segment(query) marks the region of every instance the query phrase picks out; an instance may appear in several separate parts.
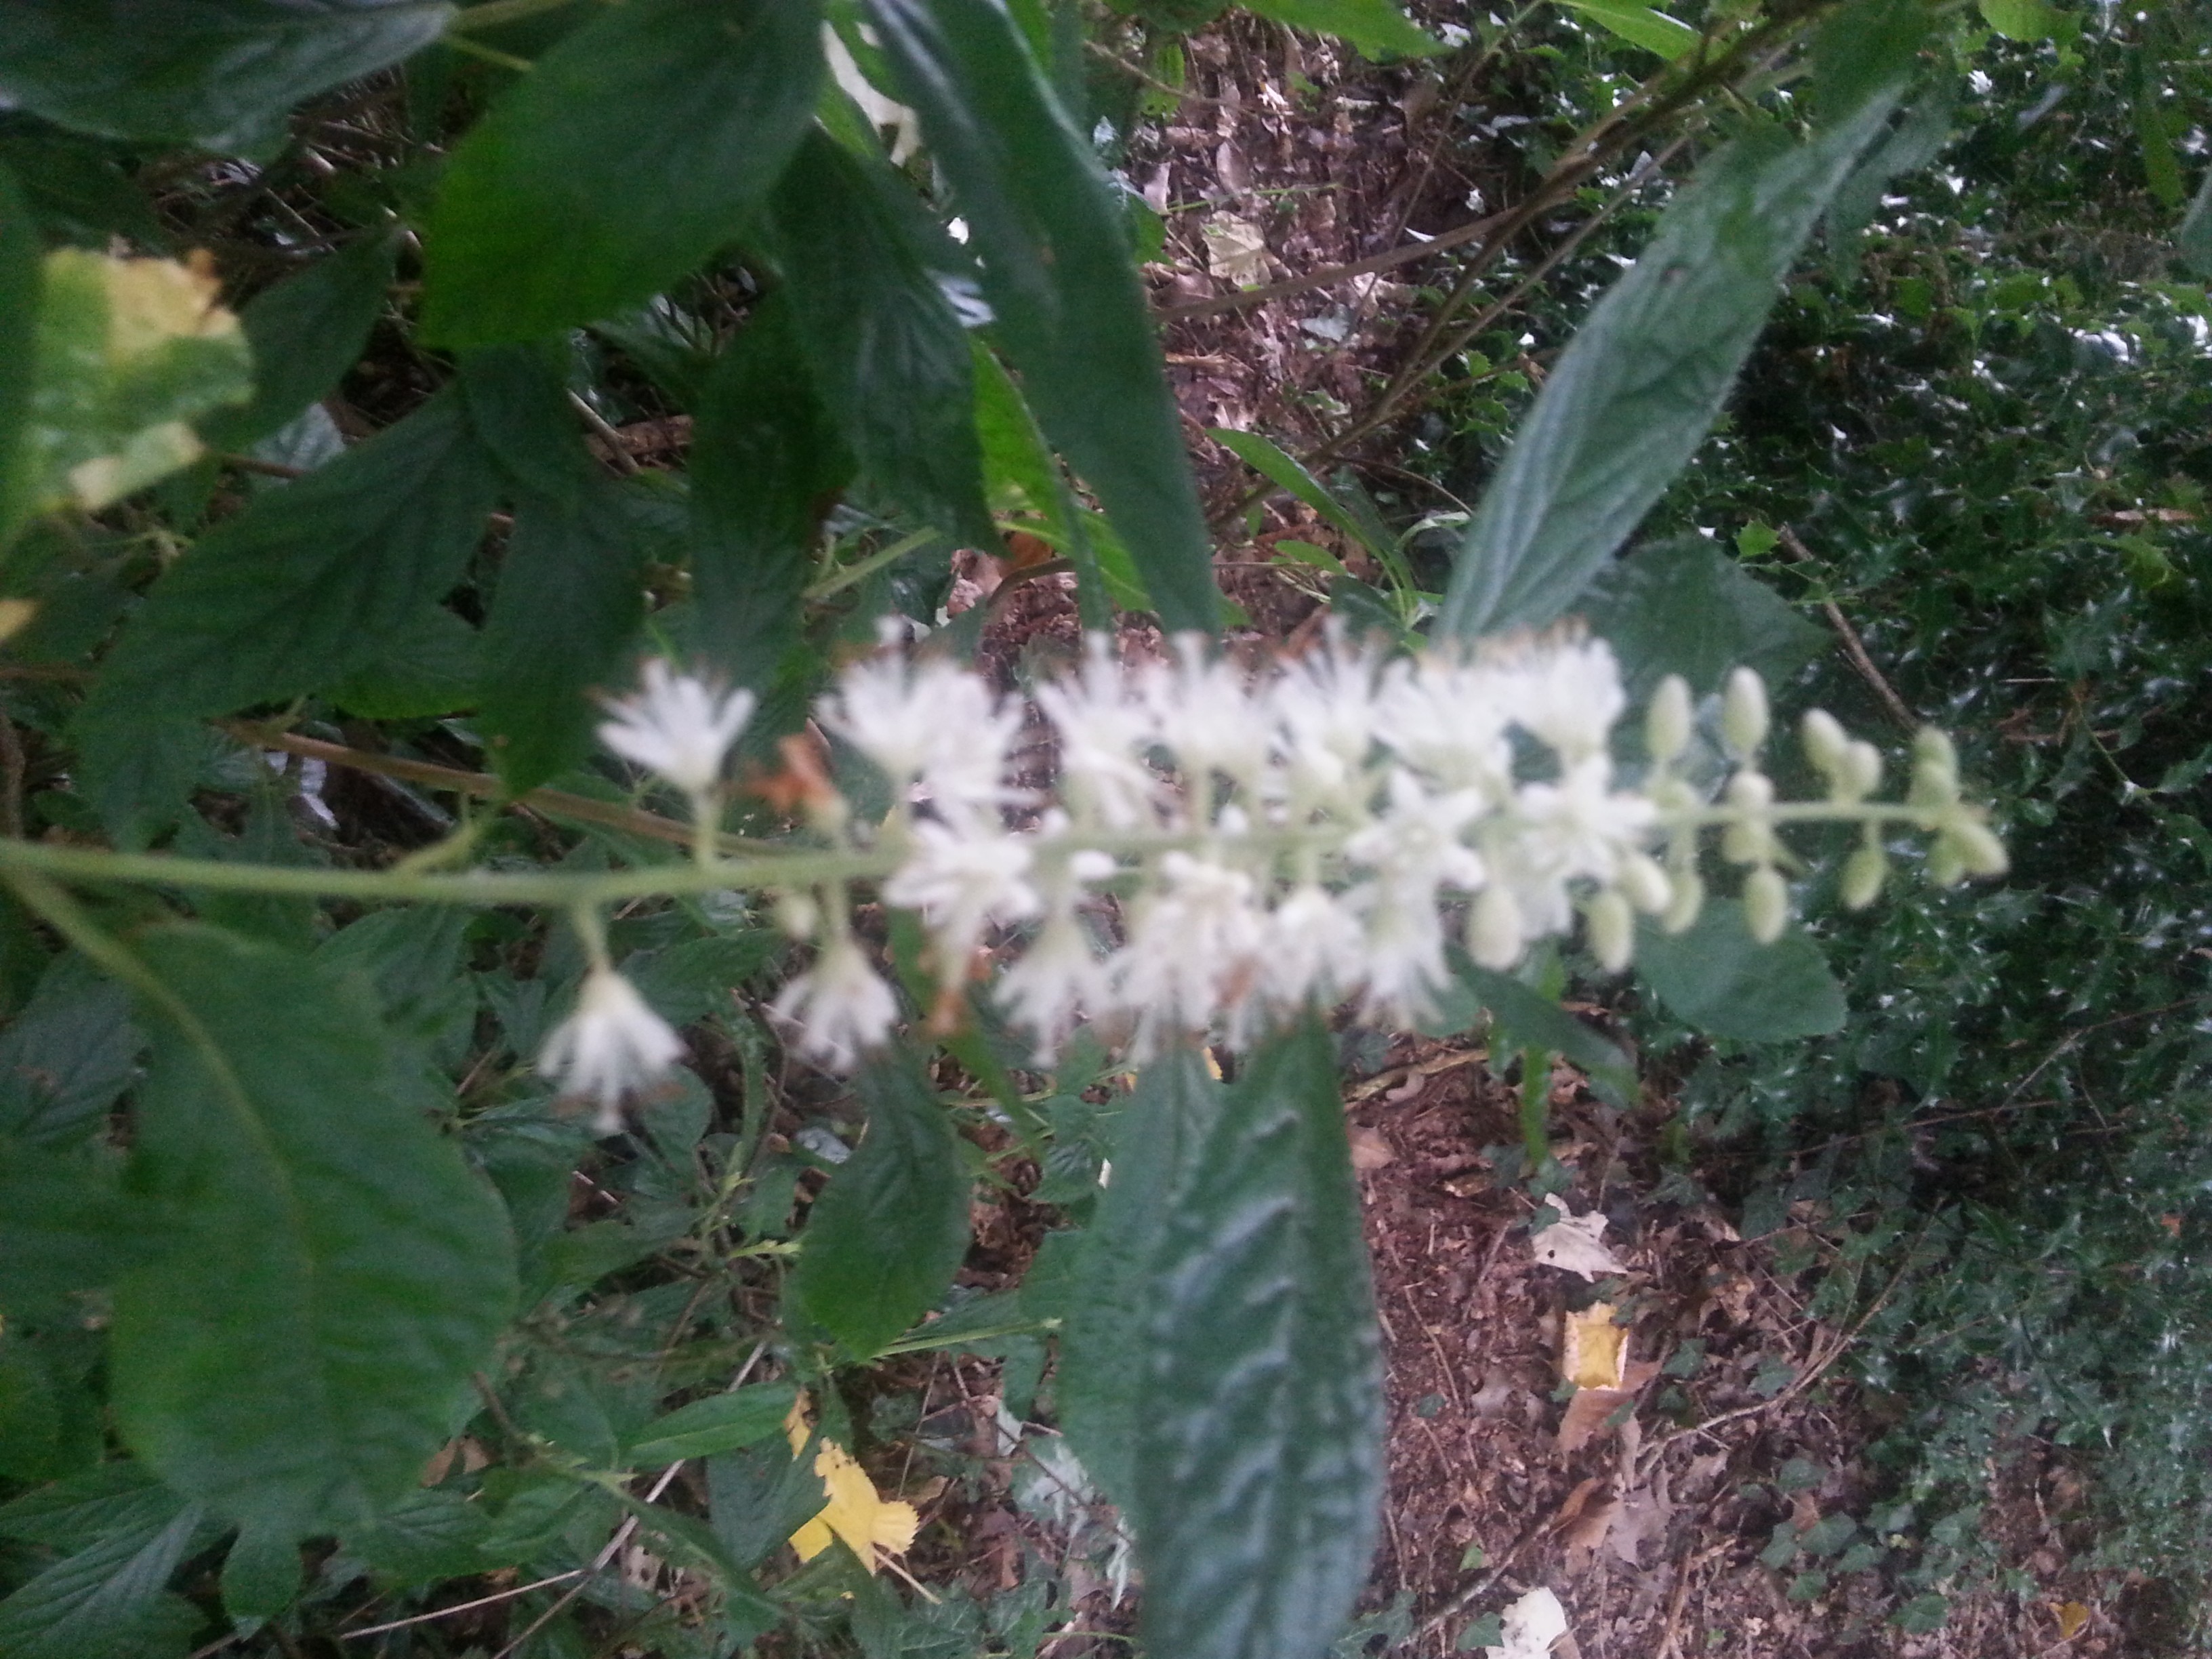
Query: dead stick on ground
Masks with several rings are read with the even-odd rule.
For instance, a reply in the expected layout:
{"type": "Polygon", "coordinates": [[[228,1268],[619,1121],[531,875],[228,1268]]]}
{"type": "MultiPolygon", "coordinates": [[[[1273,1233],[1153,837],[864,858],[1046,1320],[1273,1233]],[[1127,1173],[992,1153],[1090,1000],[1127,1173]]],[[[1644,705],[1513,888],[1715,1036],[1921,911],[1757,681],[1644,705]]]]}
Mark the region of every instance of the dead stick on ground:
{"type": "MultiPolygon", "coordinates": [[[[1824,613],[1838,635],[1847,659],[1873,691],[1892,719],[1907,732],[1917,732],[1926,723],[1915,714],[1875,665],[1856,630],[1833,599],[1820,601],[1824,613]]],[[[1785,525],[1778,531],[1779,539],[1794,558],[1814,562],[1814,556],[1791,528],[1785,525]]]]}

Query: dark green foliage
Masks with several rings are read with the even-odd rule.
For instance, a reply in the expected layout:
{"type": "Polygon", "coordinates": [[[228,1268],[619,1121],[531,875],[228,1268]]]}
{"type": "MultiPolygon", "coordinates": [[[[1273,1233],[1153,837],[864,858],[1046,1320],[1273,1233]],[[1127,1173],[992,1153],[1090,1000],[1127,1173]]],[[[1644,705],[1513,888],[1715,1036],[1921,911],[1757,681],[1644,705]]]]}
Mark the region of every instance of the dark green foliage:
{"type": "Polygon", "coordinates": [[[738,234],[769,193],[810,119],[821,74],[818,7],[810,0],[637,0],[604,12],[540,58],[458,148],[446,174],[428,238],[424,328],[430,338],[455,346],[528,339],[614,314],[669,287],[738,234]]]}
{"type": "Polygon", "coordinates": [[[395,237],[369,234],[258,295],[243,308],[240,318],[255,360],[254,399],[244,407],[222,410],[202,426],[203,434],[214,447],[244,451],[278,430],[330,390],[357,360],[383,306],[398,251],[395,237]]]}
{"type": "Polygon", "coordinates": [[[11,169],[0,163],[0,555],[8,551],[27,505],[29,456],[23,426],[33,392],[32,367],[40,286],[40,243],[20,183],[11,169]]]}

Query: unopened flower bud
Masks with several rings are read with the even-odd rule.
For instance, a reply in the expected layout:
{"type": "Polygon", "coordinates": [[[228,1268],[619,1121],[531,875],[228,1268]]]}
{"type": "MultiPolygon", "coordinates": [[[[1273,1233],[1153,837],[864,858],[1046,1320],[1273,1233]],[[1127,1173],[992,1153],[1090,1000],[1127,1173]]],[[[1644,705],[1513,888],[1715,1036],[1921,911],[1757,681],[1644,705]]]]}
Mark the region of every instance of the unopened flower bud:
{"type": "Polygon", "coordinates": [[[1701,878],[1692,870],[1683,869],[1674,872],[1672,877],[1673,895],[1669,904],[1661,919],[1662,929],[1671,934],[1680,934],[1693,926],[1701,911],[1705,895],[1705,888],[1701,878]]]}
{"type": "Polygon", "coordinates": [[[1801,722],[1801,738],[1809,763],[1825,776],[1835,781],[1843,775],[1850,739],[1838,721],[1826,711],[1816,708],[1807,711],[1801,722]]]}
{"type": "Polygon", "coordinates": [[[1738,667],[1730,673],[1723,692],[1721,723],[1723,737],[1733,755],[1747,761],[1757,753],[1765,740],[1770,723],[1768,700],[1763,681],[1756,672],[1747,667],[1738,667]]]}
{"type": "Polygon", "coordinates": [[[1773,857],[1777,848],[1772,830],[1764,816],[1773,804],[1774,788],[1771,779],[1760,772],[1744,770],[1732,775],[1725,792],[1729,805],[1744,816],[1723,829],[1720,851],[1729,861],[1741,864],[1763,864],[1773,857]]]}
{"type": "Polygon", "coordinates": [[[1963,810],[1946,822],[1942,834],[1954,845],[1967,873],[1989,878],[2002,874],[2008,869],[2008,855],[2001,840],[1978,817],[1963,810]]]}
{"type": "Polygon", "coordinates": [[[1942,835],[1930,847],[1926,869],[1927,876],[1931,884],[1940,888],[1947,888],[1957,884],[1966,873],[1964,858],[1954,837],[1942,835]]]}
{"type": "Polygon", "coordinates": [[[1670,674],[1661,680],[1654,692],[1646,712],[1645,738],[1647,750],[1653,761],[1666,764],[1680,757],[1687,749],[1692,731],[1693,717],[1689,686],[1680,676],[1670,674]]]}
{"type": "Polygon", "coordinates": [[[1863,740],[1852,740],[1846,747],[1838,781],[1838,792],[1847,799],[1858,800],[1874,793],[1880,786],[1883,767],[1881,753],[1873,744],[1863,740]]]}
{"type": "Polygon", "coordinates": [[[1869,906],[1879,895],[1887,878],[1888,862],[1885,851],[1877,845],[1863,845],[1854,852],[1845,862],[1840,882],[1840,897],[1845,908],[1855,910],[1869,906]]]}
{"type": "Polygon", "coordinates": [[[1911,793],[1917,804],[1938,804],[1956,799],[1960,792],[1956,752],[1948,735],[1934,727],[1924,727],[1914,740],[1914,769],[1911,793]]]}
{"type": "Polygon", "coordinates": [[[1619,874],[1620,890],[1637,909],[1654,915],[1663,912],[1670,906],[1674,896],[1674,885],[1658,863],[1645,854],[1634,853],[1623,859],[1619,874]]]}
{"type": "Polygon", "coordinates": [[[1635,925],[1633,913],[1627,900],[1616,889],[1602,889],[1589,900],[1585,910],[1588,945],[1598,962],[1607,971],[1618,972],[1627,967],[1633,955],[1635,925]]]}
{"type": "Polygon", "coordinates": [[[805,941],[814,938],[820,926],[821,908],[811,892],[787,890],[775,896],[774,918],[780,930],[793,939],[805,941]]]}
{"type": "Polygon", "coordinates": [[[1747,926],[1753,939],[1760,945],[1769,944],[1779,938],[1789,921],[1790,907],[1786,884],[1779,872],[1770,866],[1754,870],[1747,877],[1742,894],[1747,926]]]}
{"type": "Polygon", "coordinates": [[[1521,957],[1525,942],[1524,924],[1518,904],[1511,894],[1498,885],[1486,886],[1476,897],[1469,911],[1467,931],[1467,945],[1470,955],[1482,967],[1501,971],[1513,966],[1521,957]]]}

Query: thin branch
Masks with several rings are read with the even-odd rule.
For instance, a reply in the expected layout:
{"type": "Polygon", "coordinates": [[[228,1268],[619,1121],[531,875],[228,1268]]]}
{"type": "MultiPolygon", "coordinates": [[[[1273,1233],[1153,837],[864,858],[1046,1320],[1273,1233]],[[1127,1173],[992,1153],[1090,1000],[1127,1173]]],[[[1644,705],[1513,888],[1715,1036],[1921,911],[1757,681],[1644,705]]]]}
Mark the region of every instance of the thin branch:
{"type": "MultiPolygon", "coordinates": [[[[1838,634],[1846,658],[1873,691],[1889,717],[1906,732],[1917,732],[1926,722],[1914,713],[1875,665],[1862,639],[1842,610],[1832,599],[1820,600],[1824,613],[1838,634]]],[[[1784,546],[1798,560],[1818,562],[1795,531],[1786,525],[1778,527],[1778,535],[1784,546]]]]}

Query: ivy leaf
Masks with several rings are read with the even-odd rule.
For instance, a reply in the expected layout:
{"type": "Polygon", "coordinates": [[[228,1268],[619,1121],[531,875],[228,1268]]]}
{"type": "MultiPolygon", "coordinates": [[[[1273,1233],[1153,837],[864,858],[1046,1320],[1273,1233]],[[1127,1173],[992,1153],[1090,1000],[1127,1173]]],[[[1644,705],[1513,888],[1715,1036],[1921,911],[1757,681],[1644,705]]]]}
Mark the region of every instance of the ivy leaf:
{"type": "Polygon", "coordinates": [[[441,0],[10,0],[0,11],[0,95],[63,125],[115,138],[194,144],[213,151],[265,158],[283,143],[285,113],[302,99],[395,64],[438,39],[456,9],[441,0]]]}
{"type": "Polygon", "coordinates": [[[1330,1033],[1311,1017],[1252,1051],[1167,1204],[1168,1218],[1149,1272],[1144,1338],[1125,1363],[1142,1370],[1131,1510],[1144,1577],[1143,1643],[1159,1659],[1319,1659],[1341,1629],[1364,1578],[1378,1522],[1383,1462],[1382,1367],[1370,1284],[1330,1033]]]}
{"type": "Polygon", "coordinates": [[[144,1000],[156,1036],[138,1108],[137,1183],[173,1207],[178,1249],[117,1283],[112,1335],[113,1409],[125,1439],[172,1486],[226,1516],[291,1535],[354,1524],[411,1489],[423,1459],[443,1440],[454,1400],[484,1359],[515,1298],[514,1247],[500,1203],[459,1155],[390,1085],[386,1034],[362,983],[308,959],[192,925],[143,935],[135,948],[161,992],[144,1000]]]}
{"type": "Polygon", "coordinates": [[[527,340],[614,314],[656,295],[737,235],[770,190],[811,119],[823,68],[817,0],[635,0],[604,11],[544,55],[455,149],[427,231],[423,337],[451,346],[527,340]]]}
{"type": "Polygon", "coordinates": [[[855,1079],[855,1091],[868,1108],[868,1129],[860,1148],[832,1176],[809,1217],[793,1288],[810,1315],[858,1358],[872,1355],[917,1322],[950,1285],[969,1243],[969,1178],[952,1127],[915,1053],[900,1047],[878,1054],[855,1079]]]}
{"type": "Polygon", "coordinates": [[[995,314],[994,338],[1024,377],[1024,393],[1044,428],[1097,494],[1166,629],[1213,630],[1218,617],[1210,544],[1118,203],[1091,150],[1038,71],[1018,26],[997,0],[868,0],[867,8],[903,100],[919,112],[933,157],[947,178],[981,261],[981,288],[995,314]]]}

